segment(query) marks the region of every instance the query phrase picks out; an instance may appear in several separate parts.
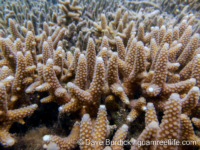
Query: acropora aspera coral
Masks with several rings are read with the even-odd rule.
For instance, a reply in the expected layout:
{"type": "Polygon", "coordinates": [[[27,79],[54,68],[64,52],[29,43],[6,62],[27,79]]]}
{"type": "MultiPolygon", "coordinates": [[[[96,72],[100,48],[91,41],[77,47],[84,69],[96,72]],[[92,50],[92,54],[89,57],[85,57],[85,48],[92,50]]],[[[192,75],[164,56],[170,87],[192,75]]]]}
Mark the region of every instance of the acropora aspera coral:
{"type": "Polygon", "coordinates": [[[52,150],[72,150],[78,147],[82,150],[121,150],[125,149],[138,150],[144,149],[149,150],[181,150],[200,147],[200,139],[193,130],[193,125],[200,130],[200,106],[199,99],[200,77],[200,32],[198,11],[199,7],[198,1],[177,1],[177,6],[171,1],[143,1],[133,2],[113,0],[109,1],[73,0],[58,1],[58,4],[53,1],[21,1],[17,0],[10,3],[3,1],[0,7],[0,136],[0,142],[3,147],[10,147],[17,143],[16,137],[11,130],[16,123],[27,124],[27,116],[39,113],[50,104],[56,105],[56,121],[49,120],[54,128],[60,128],[64,131],[68,128],[66,135],[60,134],[54,135],[50,132],[43,136],[43,149],[52,150]],[[169,141],[173,140],[178,142],[191,141],[187,146],[175,144],[160,145],[146,144],[141,145],[141,142],[169,141]],[[138,131],[136,125],[141,126],[142,130],[138,131]],[[61,119],[68,120],[64,124],[61,119]],[[129,141],[129,145],[122,143],[129,141]]]}

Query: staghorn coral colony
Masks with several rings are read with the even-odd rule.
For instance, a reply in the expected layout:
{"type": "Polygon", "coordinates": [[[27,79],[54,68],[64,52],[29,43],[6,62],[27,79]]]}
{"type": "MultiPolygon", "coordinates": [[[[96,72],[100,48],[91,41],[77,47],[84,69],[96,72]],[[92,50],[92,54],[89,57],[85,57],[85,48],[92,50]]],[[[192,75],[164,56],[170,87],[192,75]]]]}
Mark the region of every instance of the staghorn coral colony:
{"type": "Polygon", "coordinates": [[[1,149],[39,150],[43,149],[50,150],[71,150],[75,149],[86,150],[121,150],[125,149],[136,150],[191,150],[200,148],[200,139],[199,135],[200,125],[200,104],[199,100],[200,84],[200,25],[199,16],[200,3],[196,0],[183,0],[170,1],[166,0],[136,1],[101,0],[97,1],[87,0],[60,1],[54,0],[49,1],[43,0],[34,1],[24,0],[2,1],[0,7],[0,139],[1,149]]]}

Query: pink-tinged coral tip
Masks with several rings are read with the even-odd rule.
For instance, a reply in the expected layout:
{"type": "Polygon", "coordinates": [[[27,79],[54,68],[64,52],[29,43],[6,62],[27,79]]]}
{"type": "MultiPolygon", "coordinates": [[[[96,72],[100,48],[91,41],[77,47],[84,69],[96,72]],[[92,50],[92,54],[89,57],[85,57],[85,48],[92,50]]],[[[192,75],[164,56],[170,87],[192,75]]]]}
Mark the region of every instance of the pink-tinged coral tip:
{"type": "Polygon", "coordinates": [[[128,130],[128,126],[125,124],[123,124],[122,128],[128,130]]]}
{"type": "Polygon", "coordinates": [[[58,109],[58,111],[62,111],[63,109],[61,105],[58,109]]]}
{"type": "Polygon", "coordinates": [[[146,89],[150,92],[153,92],[155,90],[151,87],[150,87],[146,89]]]}
{"type": "Polygon", "coordinates": [[[192,118],[192,121],[197,121],[199,119],[197,118],[192,118]]]}
{"type": "Polygon", "coordinates": [[[53,59],[49,58],[47,61],[47,63],[53,63],[53,59]]]}
{"type": "Polygon", "coordinates": [[[43,135],[43,141],[48,142],[50,140],[50,136],[49,135],[45,135],[44,137],[43,135]]]}
{"type": "Polygon", "coordinates": [[[97,57],[96,61],[97,59],[97,62],[103,62],[103,61],[102,57],[97,57]]]}
{"type": "Polygon", "coordinates": [[[101,109],[105,109],[106,108],[105,105],[100,105],[100,106],[101,109]]]}
{"type": "Polygon", "coordinates": [[[174,63],[175,66],[179,67],[180,65],[180,63],[174,63]]]}
{"type": "Polygon", "coordinates": [[[149,107],[153,107],[154,106],[153,103],[148,103],[147,106],[149,107]]]}
{"type": "Polygon", "coordinates": [[[103,47],[102,50],[107,51],[107,48],[105,47],[103,47]]]}
{"type": "Polygon", "coordinates": [[[196,86],[195,86],[190,90],[195,91],[199,91],[199,88],[196,86]]]}
{"type": "Polygon", "coordinates": [[[8,146],[10,146],[14,145],[15,141],[13,138],[8,138],[6,142],[8,146]]]}
{"type": "Polygon", "coordinates": [[[176,93],[172,93],[170,97],[171,98],[176,100],[180,99],[180,95],[176,93]]]}
{"type": "Polygon", "coordinates": [[[149,127],[154,128],[158,128],[158,123],[154,121],[152,121],[149,125],[149,127]]]}
{"type": "Polygon", "coordinates": [[[72,82],[68,82],[67,85],[68,89],[69,88],[73,86],[73,83],[72,82]]]}
{"type": "Polygon", "coordinates": [[[191,78],[190,81],[196,83],[196,79],[195,78],[191,78]]]}
{"type": "Polygon", "coordinates": [[[147,107],[146,106],[142,106],[142,110],[145,111],[147,110],[147,107]]]}
{"type": "Polygon", "coordinates": [[[85,121],[89,119],[90,118],[89,114],[84,114],[82,118],[83,121],[85,121]]]}
{"type": "Polygon", "coordinates": [[[84,57],[84,54],[80,54],[79,58],[80,57],[84,57]]]}
{"type": "Polygon", "coordinates": [[[47,149],[48,150],[60,150],[60,149],[56,143],[52,142],[48,144],[47,149]]]}
{"type": "Polygon", "coordinates": [[[36,104],[31,105],[32,108],[37,108],[39,106],[36,104]]]}
{"type": "Polygon", "coordinates": [[[18,50],[17,55],[23,55],[21,51],[19,51],[18,50]]]}
{"type": "Polygon", "coordinates": [[[3,70],[6,69],[4,70],[10,69],[6,66],[3,66],[2,68],[3,70]]]}

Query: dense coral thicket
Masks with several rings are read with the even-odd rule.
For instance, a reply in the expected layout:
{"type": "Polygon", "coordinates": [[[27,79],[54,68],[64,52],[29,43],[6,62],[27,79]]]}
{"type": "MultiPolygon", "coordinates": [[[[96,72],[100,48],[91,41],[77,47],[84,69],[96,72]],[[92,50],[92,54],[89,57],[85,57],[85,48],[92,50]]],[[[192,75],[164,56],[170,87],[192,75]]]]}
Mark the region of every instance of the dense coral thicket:
{"type": "Polygon", "coordinates": [[[138,150],[146,149],[157,150],[177,150],[182,150],[200,147],[200,138],[194,133],[193,125],[200,129],[200,106],[199,99],[200,77],[200,31],[198,17],[199,1],[141,1],[133,2],[112,0],[108,1],[73,0],[57,1],[31,1],[27,0],[21,1],[1,1],[0,12],[0,144],[5,148],[13,146],[23,149],[20,145],[23,136],[28,137],[34,132],[40,140],[28,139],[26,148],[38,143],[37,149],[58,150],[70,150],[74,149],[89,150],[121,150],[125,149],[138,150]],[[49,128],[48,132],[36,133],[37,129],[20,135],[13,129],[16,123],[27,124],[30,120],[33,122],[42,117],[38,124],[49,128]],[[171,140],[181,142],[188,141],[187,145],[166,143],[166,145],[154,144],[144,144],[148,142],[170,141],[171,140]],[[43,124],[51,111],[57,120],[48,120],[49,124],[43,124]],[[56,109],[48,110],[48,104],[54,105],[56,109]],[[60,129],[64,132],[54,134],[56,129],[60,129]],[[33,119],[26,119],[31,114],[33,119]],[[111,142],[105,144],[106,140],[111,142]],[[122,144],[126,139],[126,144],[122,144]]]}

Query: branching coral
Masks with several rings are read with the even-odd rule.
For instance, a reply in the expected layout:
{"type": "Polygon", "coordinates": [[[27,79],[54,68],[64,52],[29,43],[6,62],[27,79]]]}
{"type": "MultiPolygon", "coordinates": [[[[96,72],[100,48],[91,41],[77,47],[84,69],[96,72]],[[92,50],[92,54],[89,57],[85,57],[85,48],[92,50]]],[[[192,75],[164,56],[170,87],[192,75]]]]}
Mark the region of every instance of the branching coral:
{"type": "Polygon", "coordinates": [[[83,19],[79,18],[81,14],[82,14],[80,10],[82,9],[82,8],[78,6],[74,6],[76,5],[76,0],[74,0],[72,4],[73,5],[70,5],[70,1],[64,1],[66,2],[60,1],[58,2],[62,4],[63,5],[58,6],[61,8],[65,15],[63,16],[62,17],[62,18],[66,18],[66,23],[69,24],[70,22],[75,20],[76,21],[80,21],[83,19]]]}
{"type": "MultiPolygon", "coordinates": [[[[199,22],[196,15],[197,8],[193,6],[196,2],[177,1],[178,7],[171,1],[147,2],[101,1],[93,2],[89,0],[77,1],[59,1],[58,5],[45,1],[38,3],[27,0],[8,3],[2,2],[0,17],[0,123],[0,142],[5,147],[11,146],[16,142],[8,130],[14,122],[26,123],[21,119],[31,114],[37,109],[37,103],[40,109],[54,103],[58,103],[58,120],[62,117],[75,123],[68,137],[48,134],[43,137],[44,149],[73,149],[78,146],[82,149],[123,149],[123,145],[113,144],[133,137],[131,149],[184,149],[184,146],[172,145],[138,145],[139,142],[152,141],[165,141],[173,139],[181,142],[185,140],[194,140],[199,148],[199,138],[194,134],[192,123],[199,129],[199,113],[200,61],[199,22]],[[105,140],[113,136],[112,144],[106,147],[105,140]],[[115,135],[110,131],[114,126],[118,127],[115,135]],[[36,101],[36,97],[41,100],[35,104],[27,106],[36,101]],[[86,145],[86,140],[90,140],[93,144],[86,145]],[[141,130],[135,130],[139,125],[141,130]],[[187,13],[193,8],[194,12],[187,13]],[[39,104],[41,103],[52,103],[50,104],[39,104]]],[[[62,128],[60,120],[54,124],[54,128],[58,127],[62,128]]],[[[130,148],[126,145],[125,149],[130,148]]],[[[195,146],[191,145],[186,148],[195,146]]]]}
{"type": "Polygon", "coordinates": [[[56,101],[58,103],[62,104],[68,102],[70,99],[69,95],[68,95],[66,90],[63,88],[62,87],[59,82],[53,69],[53,60],[50,58],[49,58],[45,67],[44,68],[44,72],[43,70],[44,75],[44,79],[45,83],[41,84],[40,86],[36,87],[36,90],[41,92],[44,91],[49,91],[50,94],[51,95],[41,100],[42,103],[48,103],[46,102],[56,101]]]}
{"type": "Polygon", "coordinates": [[[46,144],[43,145],[44,149],[56,149],[54,150],[58,149],[63,150],[69,149],[68,150],[75,148],[78,143],[78,141],[80,130],[80,126],[79,122],[76,122],[74,125],[72,130],[69,136],[64,138],[59,137],[55,135],[56,136],[50,135],[45,135],[43,138],[43,140],[46,144]]]}
{"type": "MultiPolygon", "coordinates": [[[[79,100],[77,101],[82,101],[82,103],[87,103],[85,104],[89,106],[87,108],[89,112],[89,113],[95,115],[96,110],[94,109],[90,111],[89,111],[91,108],[91,106],[96,108],[97,107],[98,109],[100,102],[100,97],[102,92],[101,88],[102,89],[104,78],[105,72],[103,60],[101,57],[98,57],[96,60],[95,70],[93,79],[88,90],[89,91],[85,91],[81,89],[76,85],[72,84],[74,83],[69,82],[67,85],[70,95],[75,98],[79,100]]],[[[62,110],[62,107],[60,107],[60,110],[62,110]]]]}
{"type": "Polygon", "coordinates": [[[104,146],[104,142],[106,137],[107,129],[107,116],[106,109],[104,105],[100,105],[97,118],[95,122],[95,124],[94,129],[93,129],[91,120],[89,114],[84,114],[81,121],[80,132],[80,148],[84,150],[85,149],[102,149],[104,146]]]}
{"type": "Polygon", "coordinates": [[[23,118],[33,113],[36,109],[38,107],[37,104],[34,104],[23,108],[11,110],[8,109],[7,102],[7,96],[6,89],[4,83],[1,83],[0,81],[0,106],[1,106],[0,110],[1,114],[0,127],[0,140],[1,144],[5,146],[6,147],[12,146],[15,142],[15,140],[11,136],[9,132],[9,129],[13,122],[19,122],[24,123],[23,118]]]}

